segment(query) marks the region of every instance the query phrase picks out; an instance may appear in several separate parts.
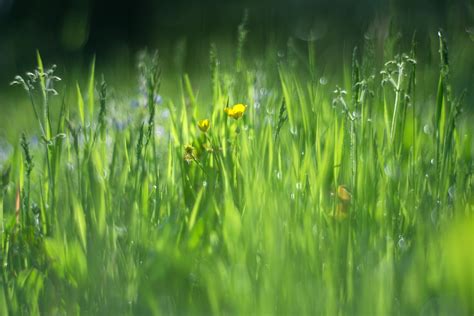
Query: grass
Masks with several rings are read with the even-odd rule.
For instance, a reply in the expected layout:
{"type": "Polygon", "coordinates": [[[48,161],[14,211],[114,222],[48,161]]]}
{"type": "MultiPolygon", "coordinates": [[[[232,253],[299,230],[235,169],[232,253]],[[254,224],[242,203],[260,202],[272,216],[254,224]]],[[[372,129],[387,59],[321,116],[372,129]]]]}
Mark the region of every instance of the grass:
{"type": "Polygon", "coordinates": [[[474,314],[474,245],[473,134],[468,112],[462,112],[463,98],[451,85],[447,44],[439,33],[440,67],[417,60],[415,44],[407,53],[389,52],[383,70],[374,67],[370,43],[361,51],[354,50],[352,60],[341,65],[344,78],[338,88],[329,87],[315,56],[314,43],[309,42],[306,54],[292,49],[290,41],[287,57],[262,59],[256,66],[245,55],[246,29],[243,23],[239,28],[236,59],[223,64],[216,45],[210,46],[210,80],[198,85],[185,73],[178,74],[175,95],[160,88],[162,77],[158,55],[143,54],[139,66],[141,92],[132,111],[111,96],[106,82],[95,74],[95,59],[91,63],[88,84],[69,82],[70,89],[55,90],[59,80],[53,68],[46,69],[38,52],[36,71],[15,79],[14,83],[24,88],[31,105],[30,113],[37,125],[36,143],[24,134],[3,166],[0,197],[1,250],[0,315],[29,314],[234,314],[419,315],[446,314],[469,315],[474,314]],[[422,71],[432,74],[434,68],[439,69],[438,85],[432,87],[417,79],[422,71]],[[226,108],[240,103],[247,105],[241,117],[226,108]],[[210,119],[207,131],[200,121],[210,119]]]}

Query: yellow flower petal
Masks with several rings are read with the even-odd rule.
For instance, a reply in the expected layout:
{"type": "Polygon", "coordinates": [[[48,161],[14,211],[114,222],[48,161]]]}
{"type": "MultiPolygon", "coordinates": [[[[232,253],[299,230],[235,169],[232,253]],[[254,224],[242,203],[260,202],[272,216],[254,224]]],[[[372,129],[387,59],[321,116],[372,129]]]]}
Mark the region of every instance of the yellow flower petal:
{"type": "Polygon", "coordinates": [[[337,191],[338,198],[342,201],[346,202],[350,202],[352,197],[350,192],[348,190],[344,185],[339,185],[337,191]]]}
{"type": "Polygon", "coordinates": [[[201,131],[205,133],[209,129],[210,125],[210,123],[209,119],[204,119],[199,121],[198,122],[198,127],[201,131]]]}
{"type": "Polygon", "coordinates": [[[245,111],[247,106],[239,103],[230,108],[228,107],[227,106],[224,110],[227,115],[232,118],[236,119],[236,120],[242,117],[245,111]]]}

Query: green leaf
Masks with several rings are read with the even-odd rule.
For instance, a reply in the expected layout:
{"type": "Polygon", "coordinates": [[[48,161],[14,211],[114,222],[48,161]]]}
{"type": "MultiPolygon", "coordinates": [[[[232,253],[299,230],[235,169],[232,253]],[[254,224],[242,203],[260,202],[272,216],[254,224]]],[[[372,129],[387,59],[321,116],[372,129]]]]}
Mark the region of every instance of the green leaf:
{"type": "Polygon", "coordinates": [[[89,120],[92,122],[94,111],[94,94],[95,66],[95,61],[96,59],[94,55],[93,60],[91,66],[88,88],[88,106],[89,120]]]}
{"type": "Polygon", "coordinates": [[[83,127],[85,125],[84,110],[84,102],[80,89],[79,85],[76,81],[77,100],[78,109],[80,120],[83,127]]]}
{"type": "Polygon", "coordinates": [[[189,230],[190,231],[191,231],[195,223],[201,200],[204,192],[204,190],[202,187],[198,194],[192,210],[188,228],[189,230]]]}
{"type": "Polygon", "coordinates": [[[44,74],[44,68],[42,59],[38,50],[36,51],[38,68],[40,75],[39,77],[43,98],[46,98],[46,84],[44,74]]]}
{"type": "Polygon", "coordinates": [[[86,223],[84,213],[81,205],[78,201],[74,201],[73,207],[74,213],[74,218],[75,224],[79,234],[80,240],[82,245],[85,250],[87,249],[87,242],[86,227],[86,223]]]}

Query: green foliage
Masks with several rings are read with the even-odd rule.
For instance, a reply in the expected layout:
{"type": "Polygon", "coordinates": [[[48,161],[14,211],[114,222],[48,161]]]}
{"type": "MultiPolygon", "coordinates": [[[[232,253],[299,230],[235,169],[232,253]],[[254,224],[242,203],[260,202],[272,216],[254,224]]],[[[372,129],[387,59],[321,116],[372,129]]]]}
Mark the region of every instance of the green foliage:
{"type": "MultiPolygon", "coordinates": [[[[179,71],[178,95],[159,92],[162,78],[158,55],[143,54],[139,63],[141,97],[138,107],[121,122],[119,115],[127,109],[113,107],[119,100],[110,95],[104,78],[96,87],[94,58],[84,96],[78,82],[75,87],[74,108],[64,98],[57,119],[50,118],[51,97],[56,94],[54,68],[46,70],[38,53],[38,69],[24,78],[18,75],[13,83],[23,86],[30,99],[41,141],[34,149],[24,134],[0,174],[1,274],[0,314],[284,314],[371,315],[452,314],[469,315],[473,313],[473,254],[468,248],[474,242],[473,131],[468,117],[460,117],[462,95],[457,96],[450,84],[446,42],[440,34],[440,73],[437,93],[415,80],[420,74],[414,48],[407,54],[398,54],[385,64],[380,75],[375,72],[370,43],[341,67],[346,74],[344,83],[332,92],[319,77],[327,76],[317,61],[315,43],[309,43],[307,64],[303,63],[293,42],[290,57],[275,64],[270,56],[255,66],[243,53],[246,32],[246,17],[239,28],[236,62],[221,63],[217,45],[210,46],[210,85],[194,82],[192,76],[179,71]],[[209,118],[209,129],[201,130],[197,123],[209,118]],[[230,113],[229,108],[240,103],[239,114],[230,113]],[[419,104],[431,95],[437,95],[433,102],[419,104]]],[[[391,38],[386,53],[392,57],[398,38],[391,38]]]]}

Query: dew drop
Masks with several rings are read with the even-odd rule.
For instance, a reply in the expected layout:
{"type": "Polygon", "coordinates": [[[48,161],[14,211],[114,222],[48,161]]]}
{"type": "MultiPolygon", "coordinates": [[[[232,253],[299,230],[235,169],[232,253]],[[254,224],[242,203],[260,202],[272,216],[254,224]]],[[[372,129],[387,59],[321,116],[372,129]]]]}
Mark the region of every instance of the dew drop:
{"type": "Polygon", "coordinates": [[[398,247],[402,250],[406,250],[407,246],[407,242],[406,241],[403,237],[404,236],[399,236],[398,245],[398,247]]]}
{"type": "Polygon", "coordinates": [[[276,171],[276,176],[278,180],[281,180],[282,179],[282,175],[281,171],[276,171]]]}
{"type": "Polygon", "coordinates": [[[297,182],[296,184],[296,188],[298,191],[302,190],[302,183],[301,182],[297,182]]]}
{"type": "Polygon", "coordinates": [[[161,117],[164,119],[169,118],[170,114],[170,113],[169,109],[166,109],[161,112],[161,117]]]}
{"type": "Polygon", "coordinates": [[[424,124],[423,130],[425,134],[430,135],[432,134],[432,130],[430,126],[427,124],[425,126],[424,124]]]}
{"type": "Polygon", "coordinates": [[[270,108],[267,108],[266,111],[267,115],[273,115],[274,114],[274,110],[270,108]]]}
{"type": "Polygon", "coordinates": [[[291,127],[290,128],[290,132],[292,135],[296,135],[298,134],[298,130],[297,127],[293,126],[291,127]]]}

